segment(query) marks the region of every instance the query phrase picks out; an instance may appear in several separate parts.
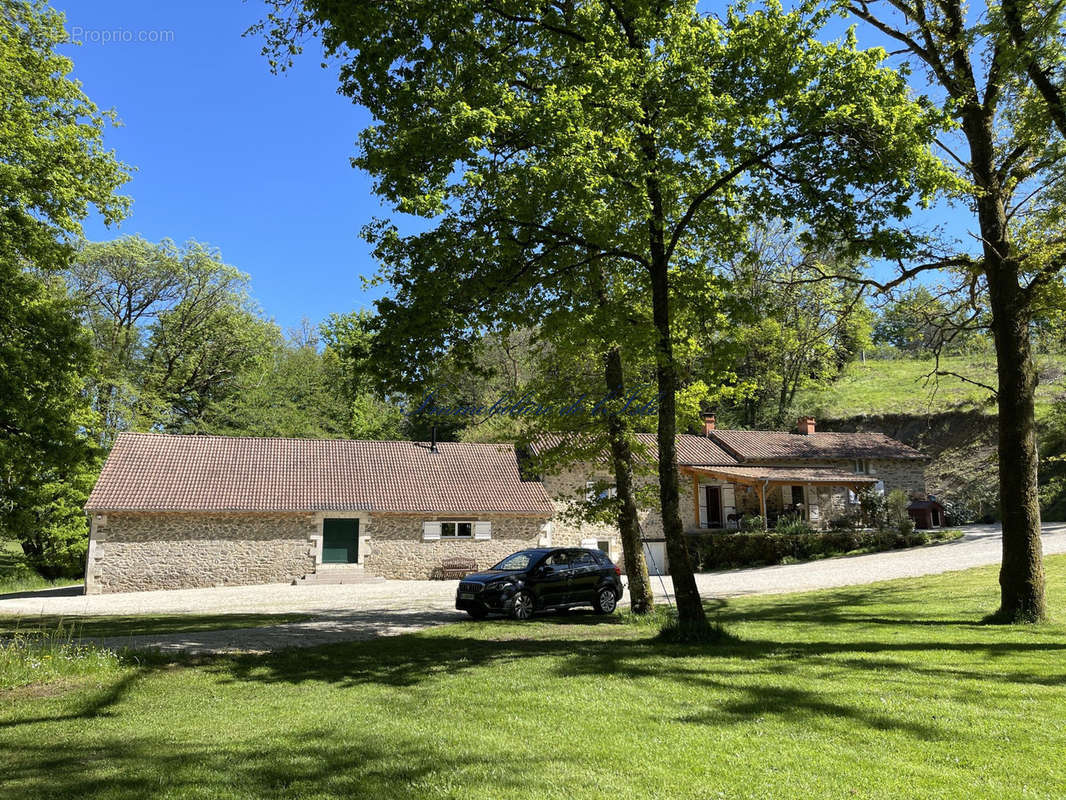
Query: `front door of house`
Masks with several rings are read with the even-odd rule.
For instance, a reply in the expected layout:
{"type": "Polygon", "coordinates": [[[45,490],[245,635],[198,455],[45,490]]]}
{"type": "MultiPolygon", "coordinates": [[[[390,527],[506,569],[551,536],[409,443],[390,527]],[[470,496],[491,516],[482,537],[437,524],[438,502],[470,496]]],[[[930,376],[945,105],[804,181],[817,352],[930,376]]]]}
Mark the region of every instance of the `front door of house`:
{"type": "Polygon", "coordinates": [[[723,528],[722,521],[721,488],[717,486],[705,486],[705,499],[707,518],[707,528],[723,528]]]}
{"type": "Polygon", "coordinates": [[[358,563],[358,543],[359,519],[348,519],[328,518],[323,521],[323,532],[322,563],[358,563]]]}

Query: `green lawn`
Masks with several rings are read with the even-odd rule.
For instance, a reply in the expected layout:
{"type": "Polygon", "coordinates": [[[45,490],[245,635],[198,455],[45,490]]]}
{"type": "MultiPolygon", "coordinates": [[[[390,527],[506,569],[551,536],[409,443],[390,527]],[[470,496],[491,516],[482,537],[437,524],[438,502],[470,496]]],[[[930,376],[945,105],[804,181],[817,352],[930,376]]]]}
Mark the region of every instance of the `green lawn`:
{"type": "Polygon", "coordinates": [[[80,616],[0,616],[0,636],[17,633],[30,634],[37,632],[50,633],[60,627],[74,638],[85,637],[118,637],[151,634],[165,634],[209,631],[268,626],[311,619],[309,614],[228,614],[188,614],[80,616]]]}
{"type": "MultiPolygon", "coordinates": [[[[654,644],[651,628],[579,613],[525,624],[506,622],[464,623],[407,636],[257,657],[229,657],[197,664],[126,666],[71,684],[25,687],[0,694],[0,795],[5,797],[154,798],[482,798],[1062,798],[1066,789],[1066,625],[1004,628],[977,624],[996,601],[996,571],[990,568],[828,592],[728,601],[717,612],[740,642],[694,649],[654,644]]],[[[1066,555],[1048,558],[1049,590],[1056,619],[1066,619],[1066,555]]]]}
{"type": "Polygon", "coordinates": [[[42,577],[27,563],[21,547],[18,543],[10,540],[0,540],[0,595],[10,593],[36,590],[77,584],[81,582],[76,580],[62,580],[53,581],[42,577]]]}
{"type": "MultiPolygon", "coordinates": [[[[836,419],[869,414],[926,414],[944,411],[983,408],[993,411],[987,402],[989,391],[950,376],[941,376],[937,385],[922,378],[934,369],[934,361],[930,359],[869,360],[865,363],[855,362],[848,365],[840,378],[827,388],[819,390],[801,390],[793,402],[793,408],[802,413],[810,413],[821,419],[836,419]]],[[[1063,395],[1066,370],[1066,355],[1037,355],[1036,360],[1042,376],[1037,391],[1037,415],[1041,416],[1054,398],[1063,395]]],[[[941,359],[940,368],[992,386],[996,384],[996,366],[994,354],[947,357],[941,359]]]]}

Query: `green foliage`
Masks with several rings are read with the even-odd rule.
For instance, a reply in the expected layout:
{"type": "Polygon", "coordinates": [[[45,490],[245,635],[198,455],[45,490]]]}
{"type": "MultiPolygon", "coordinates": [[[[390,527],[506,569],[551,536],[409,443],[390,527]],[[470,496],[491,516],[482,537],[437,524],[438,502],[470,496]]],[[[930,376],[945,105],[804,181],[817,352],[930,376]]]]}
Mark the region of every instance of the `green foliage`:
{"type": "Polygon", "coordinates": [[[795,534],[814,533],[810,525],[802,516],[786,514],[780,516],[776,521],[774,527],[774,532],[785,534],[795,534]]]}
{"type": "Polygon", "coordinates": [[[829,386],[843,368],[869,341],[871,312],[862,299],[861,292],[842,279],[824,280],[819,277],[827,273],[853,274],[857,271],[846,263],[833,263],[833,254],[819,254],[797,244],[795,232],[780,223],[749,230],[747,249],[731,260],[728,267],[733,283],[732,290],[739,300],[729,320],[730,324],[715,331],[703,347],[714,352],[735,353],[733,364],[736,384],[735,394],[717,405],[719,419],[726,424],[744,427],[779,427],[785,423],[797,393],[804,389],[829,386]]]}
{"type": "Polygon", "coordinates": [[[765,529],[766,524],[764,518],[760,515],[749,515],[745,514],[739,521],[739,530],[747,532],[761,531],[765,529]]]}
{"type": "Polygon", "coordinates": [[[103,130],[115,120],[111,112],[100,112],[82,91],[80,83],[71,78],[72,62],[55,49],[68,42],[62,15],[38,0],[0,0],[0,94],[4,99],[4,112],[0,118],[0,267],[4,270],[0,283],[7,292],[16,272],[29,266],[48,271],[64,267],[68,263],[72,241],[81,234],[81,223],[93,208],[109,223],[121,218],[128,207],[128,200],[114,193],[128,178],[127,167],[117,161],[103,143],[103,130]]]}
{"type": "Polygon", "coordinates": [[[940,297],[933,295],[927,287],[921,285],[907,289],[896,296],[881,309],[873,332],[873,343],[888,345],[911,357],[926,358],[935,351],[943,355],[956,355],[968,352],[982,337],[972,329],[963,327],[953,317],[959,316],[958,311],[952,308],[940,297]]]}
{"type": "Polygon", "coordinates": [[[962,532],[957,530],[914,531],[912,522],[908,529],[906,525],[874,531],[849,529],[786,531],[723,533],[705,533],[689,536],[689,548],[694,563],[703,571],[782,564],[859,552],[877,552],[918,546],[934,542],[950,541],[962,537],[962,532]]]}
{"type": "Polygon", "coordinates": [[[82,244],[67,278],[80,305],[81,316],[92,337],[96,368],[89,391],[102,424],[94,436],[106,448],[120,430],[209,431],[213,407],[232,401],[245,386],[241,378],[269,359],[280,335],[274,325],[261,319],[248,294],[248,277],[223,261],[219,252],[193,240],[180,247],[167,239],[155,245],[138,236],[127,236],[108,242],[82,244]]]}
{"type": "Polygon", "coordinates": [[[114,118],[97,110],[70,76],[73,64],[55,50],[67,40],[61,15],[39,2],[0,0],[0,90],[4,110],[0,117],[0,539],[15,539],[25,546],[36,565],[45,557],[56,559],[47,567],[57,573],[69,572],[80,557],[79,535],[70,509],[82,488],[77,476],[95,456],[82,433],[93,424],[82,392],[90,357],[89,346],[78,325],[63,285],[52,276],[69,264],[73,241],[82,234],[81,222],[94,209],[107,223],[122,217],[128,202],[114,193],[127,178],[126,170],[103,145],[103,130],[114,118]]]}
{"type": "Polygon", "coordinates": [[[6,515],[5,523],[22,547],[29,565],[47,579],[76,578],[84,574],[88,537],[88,526],[83,508],[98,474],[99,467],[92,462],[77,465],[70,470],[44,476],[20,497],[20,502],[6,515]]]}

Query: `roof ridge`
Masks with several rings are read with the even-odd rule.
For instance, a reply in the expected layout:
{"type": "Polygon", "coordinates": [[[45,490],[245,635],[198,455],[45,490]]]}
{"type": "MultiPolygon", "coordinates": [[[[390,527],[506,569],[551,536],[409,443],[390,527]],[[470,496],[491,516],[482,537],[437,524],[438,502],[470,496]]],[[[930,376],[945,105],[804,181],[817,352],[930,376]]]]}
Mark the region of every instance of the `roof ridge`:
{"type": "MultiPolygon", "coordinates": [[[[121,431],[116,438],[139,436],[193,441],[214,439],[230,441],[281,441],[304,442],[330,442],[387,444],[431,445],[430,440],[395,439],[383,440],[322,437],[247,436],[216,434],[175,434],[151,431],[121,431]]],[[[436,445],[462,445],[483,447],[485,446],[515,448],[514,442],[458,442],[437,440],[436,445]]]]}

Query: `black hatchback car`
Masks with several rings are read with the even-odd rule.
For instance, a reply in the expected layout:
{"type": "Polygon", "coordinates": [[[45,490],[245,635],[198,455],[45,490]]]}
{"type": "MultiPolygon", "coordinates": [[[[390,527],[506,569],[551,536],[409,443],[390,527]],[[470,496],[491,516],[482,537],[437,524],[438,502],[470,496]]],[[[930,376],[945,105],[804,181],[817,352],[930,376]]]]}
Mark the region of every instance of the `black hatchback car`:
{"type": "Polygon", "coordinates": [[[466,611],[472,618],[479,619],[491,613],[504,613],[520,620],[528,620],[537,611],[590,605],[599,613],[609,614],[614,611],[623,591],[620,569],[600,550],[573,548],[540,548],[519,551],[509,556],[487,571],[468,575],[459,583],[455,608],[466,611]]]}

